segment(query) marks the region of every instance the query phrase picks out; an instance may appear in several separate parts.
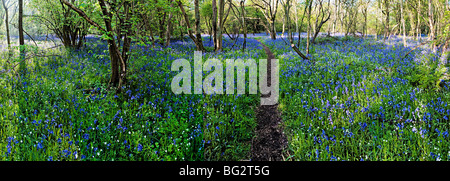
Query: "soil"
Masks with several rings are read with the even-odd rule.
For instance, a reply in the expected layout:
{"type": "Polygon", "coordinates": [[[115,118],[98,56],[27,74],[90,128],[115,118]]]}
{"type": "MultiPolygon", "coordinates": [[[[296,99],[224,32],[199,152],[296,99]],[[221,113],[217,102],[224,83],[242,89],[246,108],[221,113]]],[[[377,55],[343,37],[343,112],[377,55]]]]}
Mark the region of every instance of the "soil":
{"type": "MultiPolygon", "coordinates": [[[[287,145],[287,141],[286,137],[283,132],[283,128],[282,124],[281,113],[277,108],[278,104],[273,105],[261,105],[257,108],[256,112],[256,116],[258,124],[256,128],[256,135],[252,142],[252,149],[251,151],[252,161],[283,161],[283,151],[287,145]]],[[[275,58],[274,54],[270,50],[267,46],[260,42],[268,56],[267,70],[268,74],[268,86],[270,86],[271,80],[270,68],[271,60],[275,58]]],[[[270,95],[261,95],[261,97],[267,97],[270,95]]]]}

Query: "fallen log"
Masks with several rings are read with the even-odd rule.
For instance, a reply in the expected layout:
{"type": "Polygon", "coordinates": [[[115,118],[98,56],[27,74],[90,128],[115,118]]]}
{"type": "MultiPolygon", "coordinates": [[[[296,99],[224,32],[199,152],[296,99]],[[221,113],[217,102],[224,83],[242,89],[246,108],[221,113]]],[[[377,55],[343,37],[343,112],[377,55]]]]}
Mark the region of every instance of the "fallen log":
{"type": "Polygon", "coordinates": [[[426,41],[416,46],[406,53],[402,59],[402,60],[406,58],[410,53],[419,47],[423,45],[428,43],[430,41],[426,41]]]}
{"type": "Polygon", "coordinates": [[[299,49],[293,44],[291,44],[291,46],[298,55],[304,59],[309,60],[305,55],[301,53],[299,49]]]}

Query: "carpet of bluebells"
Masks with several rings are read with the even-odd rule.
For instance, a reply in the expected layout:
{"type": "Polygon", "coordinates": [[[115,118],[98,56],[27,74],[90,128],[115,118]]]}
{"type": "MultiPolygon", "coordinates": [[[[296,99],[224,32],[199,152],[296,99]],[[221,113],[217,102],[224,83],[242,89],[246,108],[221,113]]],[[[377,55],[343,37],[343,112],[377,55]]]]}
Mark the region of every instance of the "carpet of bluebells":
{"type": "MultiPolygon", "coordinates": [[[[175,59],[183,58],[190,61],[193,68],[194,43],[188,39],[172,41],[169,47],[134,45],[129,63],[129,73],[127,85],[123,87],[120,93],[108,88],[110,65],[106,42],[94,37],[88,37],[86,48],[78,51],[60,50],[51,50],[46,54],[57,54],[62,56],[36,57],[27,62],[27,73],[19,77],[11,74],[1,74],[0,105],[0,156],[1,160],[215,160],[231,160],[250,159],[250,145],[255,125],[254,110],[259,103],[259,95],[175,95],[171,90],[170,86],[172,79],[178,72],[172,72],[170,66],[175,59]]],[[[214,57],[220,60],[266,56],[258,41],[251,39],[247,40],[248,49],[244,52],[240,51],[238,46],[233,46],[235,41],[224,39],[224,53],[203,53],[203,60],[214,57]]],[[[2,54],[2,65],[4,70],[7,55],[5,50],[2,54]]],[[[206,47],[213,46],[209,38],[205,36],[204,41],[206,47]]],[[[235,43],[242,44],[242,38],[235,43]]],[[[210,72],[204,72],[204,78],[210,72]]]]}
{"type": "MultiPolygon", "coordinates": [[[[46,53],[59,56],[37,57],[28,60],[25,74],[16,77],[12,72],[0,74],[0,160],[165,160],[247,160],[251,158],[251,144],[256,124],[255,111],[259,105],[259,95],[216,95],[189,95],[172,93],[170,86],[173,77],[178,73],[170,68],[173,61],[182,58],[190,61],[192,68],[195,45],[190,39],[172,40],[169,47],[134,44],[128,64],[129,68],[128,82],[119,93],[108,87],[110,65],[106,42],[94,37],[87,37],[86,47],[81,50],[45,49],[46,53]]],[[[264,33],[249,36],[246,51],[240,50],[243,39],[232,40],[224,37],[224,52],[212,53],[213,44],[208,36],[202,37],[208,52],[203,53],[203,59],[216,58],[225,62],[225,59],[261,59],[267,57],[258,39],[268,46],[280,61],[280,97],[279,104],[289,145],[285,153],[288,160],[450,160],[450,146],[448,135],[450,112],[448,83],[443,79],[439,55],[426,49],[417,49],[406,58],[402,59],[412,46],[403,47],[398,39],[385,43],[376,40],[372,37],[365,39],[340,38],[336,39],[319,39],[309,56],[316,62],[302,60],[281,38],[272,41],[264,33]]],[[[0,51],[0,72],[7,69],[7,53],[4,49],[0,51]]],[[[17,52],[9,62],[19,62],[17,52]]],[[[408,40],[412,45],[418,42],[408,40]]],[[[203,72],[205,78],[210,72],[203,72]]],[[[305,47],[303,41],[299,49],[305,47]]]]}
{"type": "MultiPolygon", "coordinates": [[[[341,41],[325,41],[314,47],[310,56],[313,61],[304,61],[291,49],[286,46],[283,40],[274,40],[266,39],[265,43],[275,52],[276,57],[280,59],[282,66],[280,74],[280,103],[279,108],[282,112],[285,127],[285,132],[289,138],[289,147],[286,154],[293,160],[320,160],[324,161],[345,160],[450,160],[449,122],[450,114],[450,94],[446,74],[447,66],[439,55],[428,49],[419,48],[405,58],[402,57],[414,46],[404,47],[400,38],[394,38],[388,42],[378,41],[373,36],[366,39],[353,39],[341,38],[341,41]],[[423,70],[429,73],[417,78],[414,77],[423,70]]],[[[413,40],[408,40],[408,44],[418,44],[413,40]]]]}

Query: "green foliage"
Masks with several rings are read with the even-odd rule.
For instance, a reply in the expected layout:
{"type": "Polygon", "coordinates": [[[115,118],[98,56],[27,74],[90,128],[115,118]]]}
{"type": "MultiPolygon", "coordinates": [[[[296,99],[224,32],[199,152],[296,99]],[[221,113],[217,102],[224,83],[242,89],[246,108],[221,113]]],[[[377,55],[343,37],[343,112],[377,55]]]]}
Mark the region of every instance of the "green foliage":
{"type": "MultiPolygon", "coordinates": [[[[30,5],[33,10],[37,12],[35,16],[31,16],[32,20],[38,22],[46,27],[47,32],[50,31],[58,37],[66,48],[74,48],[78,49],[82,46],[84,41],[84,37],[87,35],[90,28],[90,24],[86,21],[74,11],[59,1],[47,0],[32,0],[30,5]]],[[[85,0],[81,1],[72,1],[73,4],[84,12],[92,19],[97,20],[95,10],[96,10],[95,1],[93,0],[85,0]]]]}
{"type": "Polygon", "coordinates": [[[409,81],[411,85],[418,87],[422,89],[436,91],[440,90],[441,88],[440,84],[442,80],[449,79],[443,74],[447,72],[447,68],[442,65],[440,66],[438,61],[430,59],[432,58],[428,58],[424,60],[423,59],[423,63],[420,63],[415,66],[414,67],[409,73],[406,77],[409,81]]]}

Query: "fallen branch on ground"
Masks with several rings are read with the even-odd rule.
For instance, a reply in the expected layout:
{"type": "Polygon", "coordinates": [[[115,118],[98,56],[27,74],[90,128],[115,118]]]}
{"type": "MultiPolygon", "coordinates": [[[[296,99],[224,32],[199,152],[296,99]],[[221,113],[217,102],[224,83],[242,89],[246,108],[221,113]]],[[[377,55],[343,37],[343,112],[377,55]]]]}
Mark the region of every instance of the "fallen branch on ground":
{"type": "Polygon", "coordinates": [[[430,41],[426,41],[422,43],[418,45],[417,45],[405,54],[403,58],[402,59],[402,60],[406,58],[410,53],[419,47],[423,45],[428,43],[430,41]]]}
{"type": "Polygon", "coordinates": [[[299,49],[294,45],[296,44],[291,44],[291,46],[295,51],[298,55],[304,59],[309,60],[305,55],[301,53],[299,49]]]}

